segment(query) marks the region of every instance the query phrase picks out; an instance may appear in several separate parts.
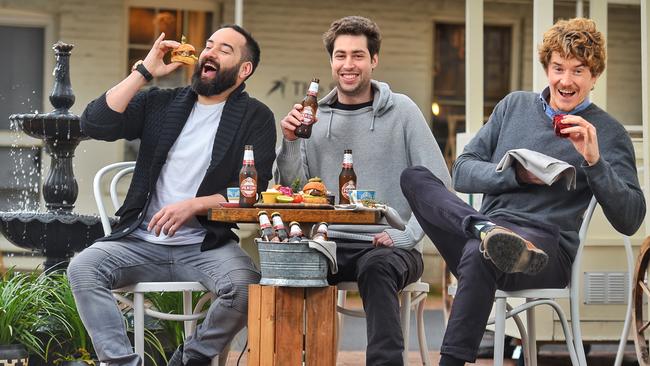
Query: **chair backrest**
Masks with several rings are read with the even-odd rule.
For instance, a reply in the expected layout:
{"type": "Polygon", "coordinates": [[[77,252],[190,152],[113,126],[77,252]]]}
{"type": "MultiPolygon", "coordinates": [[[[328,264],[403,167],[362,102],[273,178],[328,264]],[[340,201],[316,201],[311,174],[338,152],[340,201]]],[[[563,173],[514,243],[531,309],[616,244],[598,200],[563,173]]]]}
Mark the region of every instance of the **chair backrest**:
{"type": "Polygon", "coordinates": [[[101,187],[102,178],[109,174],[113,174],[109,188],[110,198],[114,208],[114,211],[118,210],[121,205],[119,196],[117,190],[117,186],[120,180],[133,172],[135,165],[135,161],[127,161],[110,164],[99,170],[95,175],[93,182],[93,192],[102,224],[105,236],[110,235],[111,229],[110,220],[103,199],[103,195],[101,187]]]}

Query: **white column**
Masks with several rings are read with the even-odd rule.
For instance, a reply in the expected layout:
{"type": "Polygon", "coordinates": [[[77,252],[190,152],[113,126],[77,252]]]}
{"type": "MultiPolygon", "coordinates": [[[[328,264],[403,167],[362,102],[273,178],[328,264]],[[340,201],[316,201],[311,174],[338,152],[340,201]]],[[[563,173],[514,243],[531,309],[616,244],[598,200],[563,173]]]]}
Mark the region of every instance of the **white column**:
{"type": "MultiPolygon", "coordinates": [[[[608,22],[608,7],[607,0],[590,0],[589,14],[590,18],[596,22],[597,29],[602,33],[605,40],[607,42],[608,22]]],[[[591,93],[590,97],[592,101],[604,110],[607,110],[607,67],[597,81],[594,89],[591,93]]]]}
{"type": "Polygon", "coordinates": [[[540,92],[543,88],[547,86],[547,80],[545,72],[539,61],[537,49],[543,38],[543,33],[553,25],[553,0],[534,0],[533,15],[533,45],[532,49],[533,55],[532,59],[533,67],[533,91],[540,92]]]}
{"type": "Polygon", "coordinates": [[[243,0],[235,0],[235,12],[234,16],[235,22],[236,25],[243,26],[243,9],[244,5],[243,0]]]}
{"type": "Polygon", "coordinates": [[[483,44],[483,0],[466,0],[466,17],[465,21],[466,27],[466,59],[465,63],[466,73],[466,133],[472,136],[483,126],[484,102],[483,83],[484,79],[483,72],[484,55],[483,44]]]}
{"type": "Polygon", "coordinates": [[[584,9],[584,7],[583,0],[577,0],[576,3],[576,17],[583,17],[584,9]]]}
{"type": "MultiPolygon", "coordinates": [[[[643,167],[644,167],[642,184],[643,184],[646,202],[650,202],[650,48],[650,7],[649,0],[641,0],[641,49],[642,83],[642,119],[643,141],[643,167]]],[[[647,210],[645,222],[646,234],[650,233],[650,210],[647,210]]]]}

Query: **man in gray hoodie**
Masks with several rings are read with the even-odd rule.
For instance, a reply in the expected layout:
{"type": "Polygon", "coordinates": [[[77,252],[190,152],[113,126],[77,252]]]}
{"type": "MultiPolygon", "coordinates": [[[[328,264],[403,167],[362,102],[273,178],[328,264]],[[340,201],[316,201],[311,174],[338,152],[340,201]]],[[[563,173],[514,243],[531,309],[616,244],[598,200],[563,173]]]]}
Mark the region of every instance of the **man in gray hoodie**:
{"type": "Polygon", "coordinates": [[[375,23],[363,17],[351,16],[334,21],[323,37],[330,59],[332,75],[337,87],[319,102],[316,120],[322,121],[313,125],[310,139],[298,139],[294,132],[303,120],[301,104],[297,104],[281,122],[284,138],[277,159],[276,180],[286,186],[299,177],[304,183],[308,177],[320,176],[331,191],[337,190],[344,149],[352,149],[359,188],[376,190],[378,200],[394,208],[407,224],[402,232],[385,224],[364,226],[330,225],[328,236],[337,242],[337,257],[339,272],[328,279],[333,284],[343,281],[357,281],[366,314],[368,344],[366,358],[366,365],[402,365],[403,339],[400,325],[398,291],[421,277],[423,269],[421,240],[424,234],[400,189],[399,176],[405,168],[417,165],[427,166],[449,188],[450,177],[440,150],[421,112],[412,100],[401,94],[393,93],[386,83],[371,80],[372,72],[377,65],[380,42],[379,29],[375,23]]]}

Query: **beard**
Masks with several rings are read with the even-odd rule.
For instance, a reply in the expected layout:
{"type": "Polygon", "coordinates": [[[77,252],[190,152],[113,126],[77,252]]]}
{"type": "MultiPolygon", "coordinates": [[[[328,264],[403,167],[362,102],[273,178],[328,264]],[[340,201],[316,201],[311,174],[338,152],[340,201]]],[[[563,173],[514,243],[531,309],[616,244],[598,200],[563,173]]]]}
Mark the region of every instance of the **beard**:
{"type": "Polygon", "coordinates": [[[204,60],[196,65],[192,78],[191,89],[199,95],[208,97],[220,94],[227,90],[236,84],[240,64],[234,66],[230,68],[221,68],[219,63],[212,61],[216,66],[216,76],[212,79],[203,79],[201,76],[204,65],[207,60],[204,60]]]}

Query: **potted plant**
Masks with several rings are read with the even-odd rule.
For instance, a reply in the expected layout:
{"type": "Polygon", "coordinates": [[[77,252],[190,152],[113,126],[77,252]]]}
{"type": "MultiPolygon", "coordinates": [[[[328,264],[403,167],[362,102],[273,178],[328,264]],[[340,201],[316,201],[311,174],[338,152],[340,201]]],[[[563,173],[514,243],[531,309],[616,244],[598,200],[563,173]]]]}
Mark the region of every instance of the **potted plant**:
{"type": "Polygon", "coordinates": [[[12,269],[0,275],[0,363],[20,365],[27,365],[28,354],[34,354],[41,357],[45,357],[44,346],[51,334],[48,330],[48,323],[50,319],[59,317],[60,310],[49,300],[52,293],[52,289],[49,277],[35,272],[25,273],[17,272],[12,269]]]}

